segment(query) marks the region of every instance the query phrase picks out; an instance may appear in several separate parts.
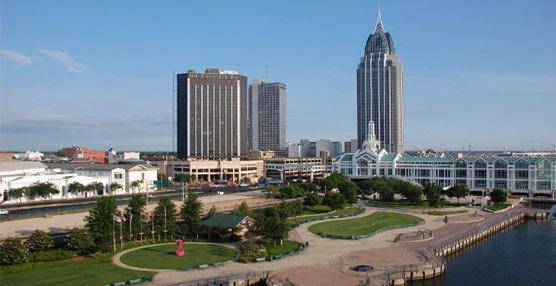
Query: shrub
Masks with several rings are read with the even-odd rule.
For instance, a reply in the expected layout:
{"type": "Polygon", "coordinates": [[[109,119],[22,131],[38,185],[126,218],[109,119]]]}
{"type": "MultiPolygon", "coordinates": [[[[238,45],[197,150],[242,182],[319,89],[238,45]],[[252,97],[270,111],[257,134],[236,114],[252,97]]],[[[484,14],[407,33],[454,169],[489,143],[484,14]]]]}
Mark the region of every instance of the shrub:
{"type": "Polygon", "coordinates": [[[78,255],[73,251],[56,249],[58,250],[50,250],[42,251],[34,253],[31,253],[29,261],[38,262],[59,261],[64,260],[76,257],[78,255]]]}
{"type": "Polygon", "coordinates": [[[74,228],[70,233],[67,243],[67,247],[80,253],[81,254],[87,254],[93,251],[95,246],[93,239],[89,232],[85,229],[74,228]]]}
{"type": "Polygon", "coordinates": [[[20,238],[13,237],[5,240],[0,246],[0,264],[4,265],[19,264],[23,263],[28,262],[29,253],[27,248],[24,244],[20,238]]]}
{"type": "Polygon", "coordinates": [[[52,238],[43,231],[39,230],[36,230],[36,231],[32,233],[28,240],[26,241],[26,245],[27,245],[30,252],[37,252],[46,250],[53,247],[54,246],[54,242],[52,238]]]}
{"type": "Polygon", "coordinates": [[[507,199],[507,193],[505,190],[498,188],[494,188],[490,194],[492,202],[497,204],[501,203],[505,203],[507,199]]]}

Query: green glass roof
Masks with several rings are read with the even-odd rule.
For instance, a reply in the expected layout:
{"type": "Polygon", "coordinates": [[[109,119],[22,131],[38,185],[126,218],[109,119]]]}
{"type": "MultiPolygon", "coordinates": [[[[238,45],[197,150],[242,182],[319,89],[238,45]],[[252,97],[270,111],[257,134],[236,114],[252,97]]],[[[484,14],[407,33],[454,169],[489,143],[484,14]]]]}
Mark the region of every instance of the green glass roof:
{"type": "Polygon", "coordinates": [[[237,215],[233,214],[224,214],[219,213],[215,214],[211,217],[201,222],[200,225],[205,226],[221,227],[226,228],[232,228],[237,226],[246,216],[237,215]]]}

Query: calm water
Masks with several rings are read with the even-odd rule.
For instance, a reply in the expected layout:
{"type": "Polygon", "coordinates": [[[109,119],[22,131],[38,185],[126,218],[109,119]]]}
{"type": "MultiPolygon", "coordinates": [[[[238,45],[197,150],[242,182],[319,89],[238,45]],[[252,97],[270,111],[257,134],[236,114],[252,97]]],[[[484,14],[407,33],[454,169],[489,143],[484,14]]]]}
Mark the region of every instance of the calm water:
{"type": "Polygon", "coordinates": [[[520,285],[556,285],[556,221],[542,221],[526,220],[525,222],[497,234],[446,258],[447,264],[446,273],[441,277],[421,282],[412,282],[412,286],[445,286],[520,285]]]}

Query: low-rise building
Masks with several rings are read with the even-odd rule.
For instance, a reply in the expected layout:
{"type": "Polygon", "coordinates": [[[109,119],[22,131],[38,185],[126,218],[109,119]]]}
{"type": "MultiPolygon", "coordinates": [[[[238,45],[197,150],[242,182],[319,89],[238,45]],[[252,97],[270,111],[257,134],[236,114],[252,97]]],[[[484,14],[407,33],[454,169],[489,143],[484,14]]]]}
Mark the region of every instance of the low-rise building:
{"type": "Polygon", "coordinates": [[[52,171],[60,173],[73,173],[84,176],[100,178],[104,177],[108,177],[108,184],[117,183],[123,186],[123,191],[126,193],[145,192],[155,189],[154,181],[157,181],[158,168],[147,164],[101,164],[79,163],[47,163],[47,165],[52,171]],[[140,185],[136,188],[131,187],[134,181],[141,181],[140,185]]]}
{"type": "Polygon", "coordinates": [[[107,151],[107,154],[108,164],[116,164],[118,163],[127,161],[127,162],[135,160],[137,161],[141,160],[140,156],[140,152],[117,152],[117,150],[112,147],[107,151]]]}
{"type": "Polygon", "coordinates": [[[104,150],[89,150],[87,147],[73,146],[69,147],[62,148],[62,151],[66,157],[70,158],[74,161],[85,162],[93,162],[102,164],[107,163],[107,158],[104,150]]]}
{"type": "Polygon", "coordinates": [[[232,214],[228,214],[216,213],[211,217],[201,222],[200,226],[205,229],[206,232],[212,232],[217,234],[221,238],[227,238],[232,235],[236,235],[240,237],[244,236],[246,233],[255,229],[255,220],[247,216],[232,214]]]}
{"type": "Polygon", "coordinates": [[[13,159],[13,153],[0,153],[0,162],[5,162],[12,161],[13,159]]]}
{"type": "Polygon", "coordinates": [[[165,169],[165,174],[172,177],[176,174],[187,174],[196,178],[196,180],[209,182],[221,180],[239,182],[242,178],[247,177],[255,180],[260,177],[264,176],[264,164],[262,160],[243,160],[239,158],[235,158],[218,160],[213,160],[195,159],[191,158],[186,160],[172,161],[163,161],[153,162],[149,161],[149,163],[165,169]]]}
{"type": "Polygon", "coordinates": [[[320,178],[331,172],[333,166],[322,162],[322,158],[273,158],[265,160],[265,176],[269,178],[280,178],[281,180],[296,179],[306,179],[313,181],[315,177],[320,178]]]}

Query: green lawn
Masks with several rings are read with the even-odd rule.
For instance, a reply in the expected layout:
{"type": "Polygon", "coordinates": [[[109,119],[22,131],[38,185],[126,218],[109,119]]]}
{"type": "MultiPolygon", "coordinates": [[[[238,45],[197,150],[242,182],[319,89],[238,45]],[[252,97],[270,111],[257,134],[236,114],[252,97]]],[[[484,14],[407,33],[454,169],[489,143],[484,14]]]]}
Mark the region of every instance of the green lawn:
{"type": "Polygon", "coordinates": [[[343,236],[343,237],[359,235],[367,235],[384,228],[391,227],[401,227],[414,225],[423,221],[422,219],[414,216],[403,214],[388,212],[377,212],[364,217],[345,220],[325,222],[316,224],[309,227],[309,231],[316,234],[322,234],[330,236],[343,236]]]}
{"type": "MultiPolygon", "coordinates": [[[[426,201],[421,201],[420,203],[416,204],[412,202],[405,200],[396,200],[392,202],[385,202],[378,200],[369,200],[369,204],[378,206],[379,207],[383,207],[406,208],[413,208],[417,209],[426,208],[431,208],[426,201]]],[[[470,203],[446,203],[441,206],[434,207],[436,208],[457,207],[462,206],[466,206],[470,203]]]]}
{"type": "Polygon", "coordinates": [[[501,204],[494,204],[490,206],[486,207],[489,209],[493,211],[496,211],[501,210],[507,208],[511,206],[511,204],[503,203],[499,203],[501,204]]]}
{"type": "Polygon", "coordinates": [[[426,213],[430,215],[441,216],[455,214],[459,214],[469,212],[466,210],[456,210],[454,211],[429,211],[426,213]]]}
{"type": "Polygon", "coordinates": [[[294,241],[284,240],[283,241],[282,245],[278,245],[267,247],[267,255],[272,256],[286,254],[299,250],[299,249],[302,245],[299,243],[294,241]]]}
{"type": "Polygon", "coordinates": [[[296,218],[288,218],[286,221],[289,228],[295,228],[297,224],[297,223],[301,224],[311,220],[315,220],[326,216],[330,217],[338,215],[339,216],[347,216],[355,214],[359,212],[360,211],[358,208],[354,207],[349,207],[351,208],[345,208],[340,210],[336,210],[336,211],[330,214],[317,215],[308,217],[296,218]]]}
{"type": "Polygon", "coordinates": [[[332,210],[330,207],[322,205],[316,205],[314,206],[305,206],[301,215],[313,215],[318,214],[331,212],[332,210]]]}
{"type": "Polygon", "coordinates": [[[233,259],[236,254],[235,250],[227,247],[211,244],[184,244],[185,256],[180,257],[175,256],[176,244],[166,245],[144,248],[132,251],[125,254],[121,257],[120,261],[128,265],[137,267],[153,269],[180,269],[185,266],[190,267],[195,267],[204,264],[209,264],[217,262],[224,262],[233,259]]]}
{"type": "Polygon", "coordinates": [[[86,258],[80,261],[75,261],[36,263],[28,263],[20,265],[6,266],[0,267],[0,285],[5,286],[15,286],[24,285],[28,286],[49,285],[66,286],[99,285],[152,276],[155,273],[128,270],[115,266],[111,261],[110,256],[105,263],[99,259],[86,258]]]}

